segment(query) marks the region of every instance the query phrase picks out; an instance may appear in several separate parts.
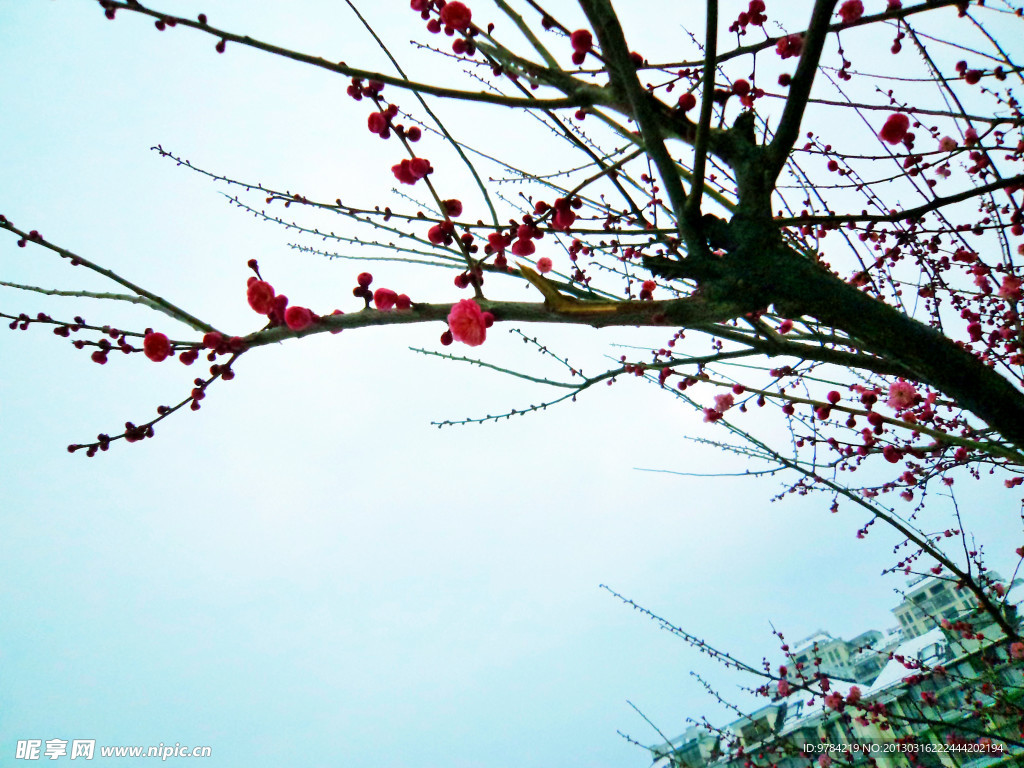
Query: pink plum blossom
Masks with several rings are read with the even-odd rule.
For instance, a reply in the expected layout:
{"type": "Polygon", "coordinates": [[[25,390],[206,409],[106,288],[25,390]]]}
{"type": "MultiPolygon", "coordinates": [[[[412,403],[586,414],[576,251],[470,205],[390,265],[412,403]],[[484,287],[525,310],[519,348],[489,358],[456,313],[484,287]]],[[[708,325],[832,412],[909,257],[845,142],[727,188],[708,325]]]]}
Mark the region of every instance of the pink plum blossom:
{"type": "Polygon", "coordinates": [[[464,299],[452,306],[447,319],[453,338],[470,346],[480,346],[486,338],[486,321],[485,314],[474,299],[464,299]]]}
{"type": "Polygon", "coordinates": [[[913,385],[908,382],[903,381],[899,381],[890,385],[887,405],[896,410],[901,410],[909,407],[914,404],[918,396],[917,391],[913,385]]]}
{"type": "Polygon", "coordinates": [[[1022,284],[1024,281],[1022,278],[1010,275],[1005,275],[997,294],[1002,298],[1013,300],[1020,300],[1022,297],[1022,284]]]}

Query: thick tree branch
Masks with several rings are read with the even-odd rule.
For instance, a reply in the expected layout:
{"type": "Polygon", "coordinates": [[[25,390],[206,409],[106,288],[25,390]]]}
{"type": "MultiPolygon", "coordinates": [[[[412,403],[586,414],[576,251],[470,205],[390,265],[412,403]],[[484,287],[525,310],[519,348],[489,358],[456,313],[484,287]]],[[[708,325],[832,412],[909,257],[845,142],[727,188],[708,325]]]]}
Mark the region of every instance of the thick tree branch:
{"type": "Polygon", "coordinates": [[[700,214],[709,139],[714,102],[715,78],[717,66],[718,6],[717,0],[706,0],[706,9],[705,60],[702,77],[702,91],[701,110],[694,143],[694,159],[691,189],[685,205],[684,214],[692,226],[700,214]]]}
{"type": "Polygon", "coordinates": [[[850,352],[818,344],[804,343],[787,338],[778,334],[753,336],[735,332],[731,329],[716,327],[713,332],[716,337],[742,344],[760,353],[773,358],[788,357],[796,359],[827,363],[850,369],[866,371],[883,375],[913,378],[913,372],[897,362],[864,353],[850,352]]]}
{"type": "Polygon", "coordinates": [[[596,33],[613,83],[626,96],[648,153],[657,168],[671,203],[681,235],[685,232],[683,213],[686,199],[675,163],[666,149],[661,121],[651,103],[654,99],[642,86],[638,78],[618,19],[608,0],[581,0],[581,5],[596,33]]]}
{"type": "MultiPolygon", "coordinates": [[[[597,328],[620,326],[643,327],[703,327],[733,319],[747,311],[745,307],[731,302],[713,302],[699,296],[662,301],[596,302],[580,301],[574,311],[553,310],[549,303],[513,302],[477,300],[481,308],[492,313],[498,322],[511,321],[585,325],[597,328]]],[[[386,312],[369,309],[354,313],[322,316],[315,324],[301,331],[293,331],[283,325],[265,329],[245,337],[246,347],[263,346],[291,338],[298,338],[319,333],[374,326],[401,325],[446,321],[453,304],[414,303],[411,310],[386,312]]]]}
{"type": "Polygon", "coordinates": [[[912,372],[914,379],[929,385],[949,396],[962,408],[973,413],[997,431],[1018,450],[1024,450],[1024,393],[970,352],[929,326],[910,317],[841,280],[812,262],[791,255],[776,261],[775,269],[784,270],[773,278],[777,298],[796,310],[843,331],[862,344],[870,353],[898,362],[912,372]]]}
{"type": "Polygon", "coordinates": [[[788,97],[774,137],[768,148],[768,167],[766,172],[772,182],[776,179],[787,161],[799,134],[801,124],[829,28],[829,23],[837,0],[816,0],[811,19],[803,44],[803,51],[795,74],[792,79],[788,97]]]}

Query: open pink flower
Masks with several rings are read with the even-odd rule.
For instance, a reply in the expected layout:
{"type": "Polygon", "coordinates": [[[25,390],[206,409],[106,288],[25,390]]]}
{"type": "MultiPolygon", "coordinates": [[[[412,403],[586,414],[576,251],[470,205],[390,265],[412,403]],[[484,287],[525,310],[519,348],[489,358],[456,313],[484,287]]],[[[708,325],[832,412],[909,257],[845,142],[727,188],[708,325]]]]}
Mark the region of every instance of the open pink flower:
{"type": "Polygon", "coordinates": [[[456,1],[445,3],[440,13],[440,20],[446,27],[462,31],[468,30],[471,24],[471,11],[464,3],[456,1]]]}
{"type": "Polygon", "coordinates": [[[1003,278],[1002,283],[998,291],[999,296],[1006,299],[1017,300],[1022,299],[1022,278],[1014,276],[1008,275],[1003,278]]]}
{"type": "Polygon", "coordinates": [[[155,362],[161,362],[171,355],[171,345],[168,338],[165,334],[157,332],[150,332],[145,335],[143,343],[143,350],[146,357],[155,362]]]}
{"type": "Polygon", "coordinates": [[[918,396],[916,388],[908,382],[900,381],[890,385],[887,405],[896,410],[901,410],[912,406],[916,400],[918,396]]]}
{"type": "Polygon", "coordinates": [[[553,261],[548,257],[539,258],[536,263],[537,271],[544,275],[553,270],[553,261]]]}
{"type": "Polygon", "coordinates": [[[824,697],[824,703],[827,708],[838,711],[843,704],[843,697],[838,692],[834,691],[824,697]]]}
{"type": "Polygon", "coordinates": [[[1016,642],[1010,645],[1010,653],[1013,659],[1020,659],[1024,658],[1024,642],[1016,642]]]}
{"type": "Polygon", "coordinates": [[[787,680],[783,679],[778,682],[777,688],[779,696],[784,697],[788,696],[791,691],[791,686],[787,680]]]}
{"type": "Polygon", "coordinates": [[[776,44],[776,53],[783,59],[799,56],[802,52],[804,40],[802,35],[798,34],[792,34],[779,39],[776,44]]]}
{"type": "Polygon", "coordinates": [[[447,319],[450,330],[454,339],[471,346],[480,346],[486,339],[486,321],[485,314],[473,299],[464,299],[452,306],[447,319]]]}
{"type": "Polygon", "coordinates": [[[427,160],[418,157],[411,159],[405,159],[392,167],[392,171],[398,181],[405,184],[414,184],[419,180],[423,178],[433,170],[427,160]]]}
{"type": "Polygon", "coordinates": [[[864,12],[864,6],[862,0],[847,0],[838,8],[838,13],[844,24],[851,24],[859,20],[862,16],[864,12]]]}
{"type": "Polygon", "coordinates": [[[722,414],[727,410],[732,407],[734,403],[734,399],[732,394],[727,393],[715,396],[714,400],[715,402],[715,410],[722,414]]]}

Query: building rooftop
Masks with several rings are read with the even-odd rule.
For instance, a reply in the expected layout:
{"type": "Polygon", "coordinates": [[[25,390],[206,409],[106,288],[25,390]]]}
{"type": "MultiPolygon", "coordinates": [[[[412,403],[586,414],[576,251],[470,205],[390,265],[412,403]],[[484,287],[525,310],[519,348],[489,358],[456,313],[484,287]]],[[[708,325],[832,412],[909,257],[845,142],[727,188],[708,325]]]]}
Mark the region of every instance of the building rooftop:
{"type": "MultiPolygon", "coordinates": [[[[919,636],[905,641],[892,651],[893,654],[909,659],[934,663],[945,659],[948,647],[943,631],[937,627],[919,636]]],[[[864,691],[864,695],[869,697],[897,684],[902,684],[903,679],[914,673],[894,657],[886,665],[869,689],[864,691]]]]}

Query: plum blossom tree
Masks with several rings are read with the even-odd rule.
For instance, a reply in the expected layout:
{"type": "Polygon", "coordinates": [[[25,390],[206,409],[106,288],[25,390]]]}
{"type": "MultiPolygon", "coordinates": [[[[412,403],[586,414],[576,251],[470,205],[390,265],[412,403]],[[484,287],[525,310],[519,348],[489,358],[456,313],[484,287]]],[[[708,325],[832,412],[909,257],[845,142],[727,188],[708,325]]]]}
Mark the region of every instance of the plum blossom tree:
{"type": "MultiPolygon", "coordinates": [[[[413,0],[407,10],[424,21],[423,43],[462,68],[447,84],[409,77],[385,41],[352,9],[394,66],[382,72],[250,37],[201,14],[194,18],[130,0],[97,0],[98,17],[209,38],[212,56],[242,46],[344,77],[353,120],[366,121],[368,144],[396,185],[394,200],[331,201],[198,167],[162,145],[155,151],[186,169],[242,190],[232,202],[252,214],[347,249],[364,247],[370,259],[408,264],[409,283],[397,291],[361,271],[341,309],[308,308],[278,292],[288,277],[264,275],[251,259],[245,296],[254,314],[252,327],[226,330],[185,311],[184,287],[145,287],[45,234],[47,221],[0,221],[16,247],[40,249],[111,281],[122,294],[2,283],[19,291],[141,303],[153,311],[152,327],[127,330],[83,319],[3,309],[12,330],[46,326],[103,365],[115,350],[170,364],[210,363],[177,404],[67,449],[88,455],[153,436],[158,422],[200,405],[211,387],[234,377],[239,361],[283,341],[386,325],[435,324],[443,346],[486,347],[489,329],[516,324],[661,329],[663,342],[587,377],[570,361],[556,403],[623,376],[644,377],[680,403],[704,413],[701,440],[743,455],[763,471],[787,475],[791,493],[826,493],[833,508],[852,504],[876,520],[895,527],[909,544],[894,570],[935,573],[964,584],[1011,642],[1020,642],[1001,595],[959,529],[927,534],[918,519],[931,488],[951,486],[959,475],[998,473],[1010,495],[1024,483],[1024,327],[1022,323],[1024,231],[1024,123],[1019,102],[1021,9],[1007,2],[815,0],[792,28],[772,19],[773,9],[756,0],[727,16],[707,0],[703,31],[665,50],[636,50],[609,0],[579,0],[586,26],[566,22],[573,12],[543,6],[413,0]],[[572,160],[556,171],[519,167],[441,119],[430,104],[445,101],[487,106],[501,121],[539,122],[572,160]],[[414,290],[415,270],[455,273],[450,289],[431,297],[414,290]],[[341,217],[341,234],[310,221],[318,214],[341,217]],[[503,182],[486,179],[485,164],[510,177],[503,182]],[[524,283],[534,300],[507,297],[524,283]]],[[[468,359],[452,351],[431,351],[456,363],[468,359]]],[[[302,245],[327,257],[351,255],[302,245]]]]}

